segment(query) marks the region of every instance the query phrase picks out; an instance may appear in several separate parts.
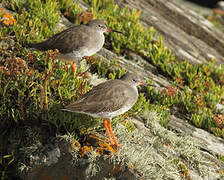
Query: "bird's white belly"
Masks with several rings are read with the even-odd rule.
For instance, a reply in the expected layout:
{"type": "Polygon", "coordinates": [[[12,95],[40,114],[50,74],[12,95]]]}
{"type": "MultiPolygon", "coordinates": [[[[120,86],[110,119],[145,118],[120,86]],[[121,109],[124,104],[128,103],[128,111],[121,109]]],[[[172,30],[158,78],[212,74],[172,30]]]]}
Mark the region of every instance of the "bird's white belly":
{"type": "Polygon", "coordinates": [[[120,115],[124,113],[130,109],[131,109],[131,108],[133,105],[129,106],[125,106],[116,111],[110,112],[102,112],[95,114],[95,117],[112,118],[116,116],[120,115]]]}
{"type": "Polygon", "coordinates": [[[75,59],[81,59],[85,56],[91,56],[93,55],[101,49],[103,47],[96,47],[92,48],[81,48],[83,49],[78,51],[76,50],[77,51],[72,51],[72,53],[65,54],[68,56],[75,59]]]}
{"type": "Polygon", "coordinates": [[[84,56],[92,56],[93,55],[101,49],[103,47],[98,48],[100,47],[96,47],[92,48],[87,48],[82,51],[83,52],[79,54],[83,57],[84,56]]]}
{"type": "Polygon", "coordinates": [[[79,47],[79,49],[74,50],[70,53],[66,54],[66,55],[71,57],[75,59],[81,59],[85,56],[91,56],[93,55],[100,50],[103,46],[105,39],[104,40],[104,35],[102,34],[99,34],[95,35],[99,38],[95,39],[90,39],[88,43],[85,46],[79,47]]]}

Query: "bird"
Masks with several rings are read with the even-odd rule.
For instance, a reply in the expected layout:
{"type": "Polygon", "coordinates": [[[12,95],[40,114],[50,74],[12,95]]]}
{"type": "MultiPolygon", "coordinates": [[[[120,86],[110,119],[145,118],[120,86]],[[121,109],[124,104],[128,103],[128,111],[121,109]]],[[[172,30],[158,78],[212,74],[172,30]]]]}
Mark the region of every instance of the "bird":
{"type": "Polygon", "coordinates": [[[90,21],[86,24],[84,24],[73,26],[65,30],[54,35],[48,39],[40,43],[28,44],[28,47],[33,48],[34,48],[41,51],[52,50],[58,49],[59,53],[56,57],[56,58],[60,59],[65,62],[73,62],[72,67],[72,68],[75,73],[75,66],[74,62],[80,61],[83,57],[87,56],[91,56],[93,55],[100,50],[103,46],[105,41],[104,32],[112,32],[123,33],[120,31],[114,30],[107,27],[104,21],[97,19],[95,19],[90,21]]]}
{"type": "Polygon", "coordinates": [[[120,115],[131,109],[136,102],[138,97],[138,93],[137,86],[140,85],[145,85],[146,83],[137,78],[135,74],[131,73],[126,73],[121,79],[109,80],[98,85],[94,87],[88,92],[78,101],[74,103],[68,105],[62,110],[65,111],[80,113],[86,114],[98,118],[104,118],[103,122],[109,139],[110,143],[116,147],[120,147],[113,132],[111,128],[111,121],[113,117],[120,115]],[[109,121],[106,120],[109,119],[109,121]]]}

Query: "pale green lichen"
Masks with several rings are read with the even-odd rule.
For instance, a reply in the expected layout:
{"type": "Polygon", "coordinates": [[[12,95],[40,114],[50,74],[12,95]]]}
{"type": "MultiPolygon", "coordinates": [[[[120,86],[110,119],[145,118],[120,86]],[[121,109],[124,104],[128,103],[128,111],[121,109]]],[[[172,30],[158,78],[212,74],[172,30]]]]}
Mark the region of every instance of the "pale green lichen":
{"type": "Polygon", "coordinates": [[[210,162],[202,156],[196,142],[192,137],[183,135],[178,135],[173,132],[166,129],[159,124],[159,115],[154,112],[150,112],[143,116],[146,121],[147,128],[143,126],[143,124],[139,123],[135,120],[136,124],[140,124],[140,127],[137,127],[132,133],[128,132],[126,128],[121,124],[117,124],[115,131],[120,143],[123,145],[123,149],[119,151],[117,154],[112,157],[112,160],[117,163],[121,163],[133,168],[146,179],[182,179],[181,174],[180,166],[183,165],[187,167],[193,175],[195,171],[200,174],[201,178],[210,177],[214,172],[209,167],[212,163],[210,162]]]}

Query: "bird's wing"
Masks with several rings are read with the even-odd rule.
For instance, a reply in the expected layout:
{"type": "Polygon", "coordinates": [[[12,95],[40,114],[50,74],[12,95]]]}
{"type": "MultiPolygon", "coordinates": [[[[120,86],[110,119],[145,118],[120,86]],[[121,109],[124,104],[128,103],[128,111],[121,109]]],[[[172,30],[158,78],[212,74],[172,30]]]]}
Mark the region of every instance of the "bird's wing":
{"type": "Polygon", "coordinates": [[[68,105],[65,109],[76,112],[92,113],[107,112],[111,112],[119,110],[121,106],[123,106],[128,100],[130,98],[126,90],[125,91],[123,87],[127,85],[123,83],[116,83],[116,79],[112,81],[108,81],[95,87],[84,96],[79,102],[68,105]]]}
{"type": "Polygon", "coordinates": [[[88,27],[84,25],[79,25],[81,26],[74,26],[67,29],[61,32],[56,34],[50,38],[42,42],[35,44],[30,44],[30,48],[31,47],[41,50],[58,49],[60,53],[69,53],[73,51],[73,50],[77,50],[80,48],[84,47],[84,43],[89,40],[89,38],[88,34],[89,28],[88,27]]]}

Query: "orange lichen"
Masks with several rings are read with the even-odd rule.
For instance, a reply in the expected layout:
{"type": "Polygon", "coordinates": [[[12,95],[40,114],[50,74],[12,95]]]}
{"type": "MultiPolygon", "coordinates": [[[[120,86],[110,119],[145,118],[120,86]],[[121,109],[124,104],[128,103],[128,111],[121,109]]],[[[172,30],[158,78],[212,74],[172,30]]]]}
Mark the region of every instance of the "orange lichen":
{"type": "Polygon", "coordinates": [[[81,148],[81,144],[76,140],[72,139],[71,147],[73,148],[77,147],[79,150],[81,148]]]}
{"type": "Polygon", "coordinates": [[[190,171],[189,170],[186,166],[187,165],[181,164],[180,163],[181,173],[182,171],[181,176],[186,179],[191,180],[191,177],[188,175],[190,175],[190,171]]]}
{"type": "Polygon", "coordinates": [[[115,150],[109,143],[105,142],[106,141],[102,139],[93,135],[89,135],[87,139],[82,141],[83,143],[83,145],[82,145],[76,140],[72,139],[72,140],[70,145],[73,150],[74,148],[79,150],[79,154],[83,157],[89,153],[89,152],[93,151],[97,154],[99,155],[108,154],[108,150],[110,152],[116,152],[116,148],[115,150]],[[96,146],[98,146],[97,148],[93,148],[96,146]],[[91,145],[94,143],[96,145],[91,145]]]}
{"type": "Polygon", "coordinates": [[[117,67],[120,67],[120,61],[121,60],[117,59],[115,60],[115,64],[113,64],[117,67]]]}
{"type": "Polygon", "coordinates": [[[85,146],[81,147],[80,151],[80,155],[83,157],[85,155],[90,151],[93,151],[93,147],[91,146],[85,146]]]}
{"type": "Polygon", "coordinates": [[[223,128],[224,126],[224,114],[217,114],[219,115],[215,115],[213,118],[215,122],[218,126],[219,128],[223,128]]]}
{"type": "Polygon", "coordinates": [[[98,145],[101,147],[105,150],[109,151],[114,153],[115,152],[117,151],[110,145],[106,142],[104,141],[103,140],[101,144],[98,145]]]}
{"type": "Polygon", "coordinates": [[[101,154],[102,153],[103,155],[104,150],[106,150],[112,152],[116,152],[116,150],[108,143],[104,140],[98,137],[91,135],[88,136],[91,138],[93,138],[97,140],[99,147],[97,151],[97,153],[101,154]]]}
{"type": "Polygon", "coordinates": [[[16,22],[16,21],[11,14],[7,13],[5,9],[1,8],[0,9],[0,23],[2,23],[8,26],[11,25],[15,24],[16,22]]]}
{"type": "Polygon", "coordinates": [[[102,155],[103,155],[104,151],[104,148],[102,147],[97,147],[97,149],[96,153],[102,155]]]}

